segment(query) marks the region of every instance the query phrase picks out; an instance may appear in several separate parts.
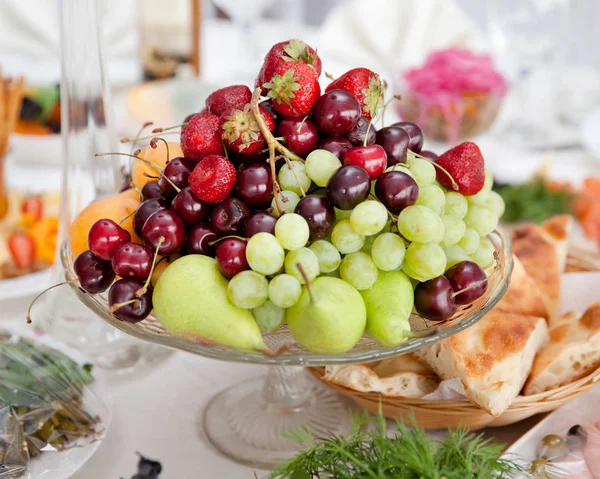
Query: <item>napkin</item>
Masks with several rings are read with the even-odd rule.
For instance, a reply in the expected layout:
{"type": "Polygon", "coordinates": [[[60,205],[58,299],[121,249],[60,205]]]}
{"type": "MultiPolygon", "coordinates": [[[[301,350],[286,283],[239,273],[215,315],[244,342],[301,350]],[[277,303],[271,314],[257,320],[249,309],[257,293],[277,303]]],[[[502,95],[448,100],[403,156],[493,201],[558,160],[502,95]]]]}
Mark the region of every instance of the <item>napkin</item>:
{"type": "MultiPolygon", "coordinates": [[[[24,75],[29,84],[46,84],[57,83],[60,79],[60,6],[58,0],[3,0],[0,15],[0,64],[7,75],[24,75]]],[[[105,37],[104,42],[108,76],[111,81],[122,84],[135,82],[141,78],[141,67],[139,57],[139,36],[137,26],[138,0],[97,0],[100,7],[105,37]]]]}
{"type": "Polygon", "coordinates": [[[371,69],[390,79],[399,72],[411,67],[423,63],[428,53],[441,48],[451,46],[461,46],[480,50],[482,45],[481,36],[472,19],[452,0],[353,0],[343,2],[330,13],[323,26],[320,42],[318,43],[319,51],[328,72],[338,76],[348,69],[360,66],[371,69]]]}

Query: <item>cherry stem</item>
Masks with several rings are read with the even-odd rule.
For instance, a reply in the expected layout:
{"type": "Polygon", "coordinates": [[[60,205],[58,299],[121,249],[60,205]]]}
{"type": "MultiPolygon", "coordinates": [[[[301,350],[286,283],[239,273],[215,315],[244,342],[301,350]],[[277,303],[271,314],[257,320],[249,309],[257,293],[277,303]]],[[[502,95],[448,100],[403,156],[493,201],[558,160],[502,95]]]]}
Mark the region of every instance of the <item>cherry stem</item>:
{"type": "Polygon", "coordinates": [[[251,107],[258,125],[268,145],[279,151],[281,153],[287,155],[291,159],[297,161],[304,162],[304,159],[292,152],[280,143],[277,140],[269,130],[266,125],[259,108],[259,104],[261,89],[257,87],[254,91],[251,102],[251,107]]]}
{"type": "Polygon", "coordinates": [[[367,145],[369,132],[372,124],[373,122],[373,118],[371,118],[368,125],[365,135],[363,143],[363,147],[366,147],[367,145]]]}
{"type": "Polygon", "coordinates": [[[158,165],[145,159],[135,155],[126,153],[118,152],[109,152],[105,153],[97,153],[96,152],[95,157],[106,156],[118,155],[130,157],[139,160],[143,162],[157,171],[163,173],[161,172],[165,169],[158,165]]]}
{"type": "Polygon", "coordinates": [[[157,263],[158,253],[160,247],[165,240],[166,239],[162,236],[158,239],[158,243],[155,251],[152,265],[151,270],[144,284],[144,286],[136,291],[136,297],[139,298],[144,295],[147,291],[150,284],[151,280],[153,274],[157,263]]]}
{"type": "Polygon", "coordinates": [[[309,115],[306,115],[302,120],[296,131],[296,132],[298,135],[301,131],[302,127],[308,118],[309,115]]]}
{"type": "Polygon", "coordinates": [[[144,178],[145,177],[157,180],[157,179],[161,178],[158,176],[154,176],[149,174],[145,172],[143,174],[144,178]]]}
{"type": "MultiPolygon", "coordinates": [[[[152,135],[144,136],[145,137],[124,138],[120,139],[120,143],[124,143],[123,144],[131,142],[135,142],[137,141],[151,139],[155,137],[155,136],[154,132],[152,135]]],[[[165,131],[161,133],[168,134],[178,134],[181,132],[179,131],[165,131]]]]}
{"type": "Polygon", "coordinates": [[[385,123],[384,122],[384,118],[385,112],[388,106],[391,102],[396,100],[399,101],[403,98],[399,95],[393,95],[383,106],[381,116],[381,123],[382,127],[385,123]]]}
{"type": "Polygon", "coordinates": [[[181,192],[181,190],[171,179],[164,175],[164,173],[160,176],[163,178],[174,188],[177,193],[181,192]]]}
{"type": "Polygon", "coordinates": [[[41,292],[33,299],[28,308],[26,319],[27,323],[30,324],[32,323],[31,316],[31,311],[34,305],[38,300],[38,299],[49,291],[60,286],[65,286],[63,285],[77,283],[79,282],[76,280],[68,280],[70,281],[65,281],[51,286],[41,292]]]}
{"type": "Polygon", "coordinates": [[[283,211],[279,202],[279,192],[281,189],[277,179],[275,164],[275,143],[278,143],[274,139],[266,125],[260,111],[259,104],[261,88],[256,88],[253,93],[251,101],[251,107],[258,125],[267,142],[269,153],[269,157],[268,162],[270,166],[273,186],[274,197],[277,209],[281,214],[283,211]]]}
{"type": "Polygon", "coordinates": [[[167,159],[165,163],[165,164],[169,163],[170,159],[170,154],[168,142],[163,138],[157,137],[153,138],[152,138],[150,142],[150,146],[154,149],[158,148],[157,147],[158,141],[162,141],[165,144],[167,153],[167,159]]]}
{"type": "Polygon", "coordinates": [[[113,304],[108,310],[108,311],[111,315],[119,309],[125,306],[136,303],[138,303],[141,301],[138,299],[132,299],[127,301],[120,303],[113,304]]]}
{"type": "Polygon", "coordinates": [[[435,167],[439,169],[447,175],[451,182],[452,188],[455,192],[459,190],[459,188],[457,184],[454,179],[447,170],[440,165],[430,159],[412,151],[413,150],[408,150],[412,155],[418,158],[425,160],[430,163],[435,167]]]}
{"type": "Polygon", "coordinates": [[[139,207],[139,205],[137,208],[132,211],[132,212],[128,214],[122,219],[117,223],[120,226],[128,219],[134,215],[137,211],[139,207]]]}
{"type": "Polygon", "coordinates": [[[228,235],[219,238],[208,243],[209,246],[213,246],[213,245],[217,244],[223,240],[228,239],[238,239],[247,242],[249,238],[240,237],[242,236],[232,235],[228,235]]]}
{"type": "Polygon", "coordinates": [[[163,127],[165,128],[160,127],[156,128],[151,131],[151,133],[160,133],[178,128],[182,127],[188,124],[185,121],[184,123],[168,127],[163,127]]]}
{"type": "MultiPolygon", "coordinates": [[[[152,122],[145,122],[141,127],[137,133],[136,136],[136,138],[141,136],[142,133],[144,129],[152,125],[154,123],[152,122]]],[[[133,153],[133,151],[136,145],[137,141],[138,140],[134,140],[131,147],[130,153],[133,153]]]]}
{"type": "Polygon", "coordinates": [[[296,266],[300,273],[305,283],[311,302],[315,303],[316,301],[312,293],[311,286],[311,282],[306,272],[301,263],[296,263],[296,266]]]}
{"type": "Polygon", "coordinates": [[[499,271],[499,263],[496,251],[495,250],[494,255],[495,263],[494,270],[485,278],[470,285],[466,287],[461,290],[455,292],[450,296],[453,298],[462,293],[468,291],[481,285],[485,283],[490,279],[499,271]]]}
{"type": "Polygon", "coordinates": [[[330,80],[335,80],[335,78],[332,74],[328,72],[324,72],[325,76],[330,80]]]}

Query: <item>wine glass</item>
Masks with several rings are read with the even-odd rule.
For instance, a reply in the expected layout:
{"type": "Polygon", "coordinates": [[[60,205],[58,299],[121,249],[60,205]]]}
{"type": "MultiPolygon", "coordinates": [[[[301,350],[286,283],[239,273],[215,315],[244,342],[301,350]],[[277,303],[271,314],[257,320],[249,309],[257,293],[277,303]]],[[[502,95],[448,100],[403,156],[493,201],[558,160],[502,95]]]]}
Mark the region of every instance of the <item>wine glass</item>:
{"type": "MultiPolygon", "coordinates": [[[[281,435],[292,428],[310,428],[317,438],[345,431],[349,420],[347,410],[335,392],[307,378],[303,371],[302,366],[317,366],[338,365],[374,361],[409,352],[451,336],[474,324],[498,302],[507,289],[513,265],[510,240],[499,232],[493,232],[489,237],[495,247],[497,259],[496,273],[490,275],[487,292],[473,303],[461,309],[452,320],[444,323],[433,323],[414,314],[410,319],[413,335],[400,345],[392,347],[384,346],[365,334],[353,349],[341,355],[334,356],[312,353],[301,348],[296,344],[286,326],[273,333],[264,334],[263,339],[268,348],[275,351],[286,345],[285,352],[275,357],[259,353],[246,352],[215,344],[202,344],[170,335],[153,316],[135,324],[120,321],[109,313],[106,294],[90,295],[73,284],[72,288],[84,304],[115,328],[140,339],[211,358],[233,362],[255,363],[268,366],[268,375],[263,381],[253,378],[232,386],[213,397],[203,412],[203,434],[218,450],[236,461],[252,466],[266,469],[296,454],[302,447],[281,435]]],[[[76,278],[73,268],[73,260],[68,243],[63,243],[61,256],[68,280],[76,278]]]]}
{"type": "MultiPolygon", "coordinates": [[[[100,4],[95,0],[61,0],[61,42],[62,64],[61,99],[61,127],[64,151],[62,162],[62,176],[59,238],[66,239],[73,217],[92,201],[117,192],[121,183],[120,166],[115,157],[94,157],[97,151],[115,151],[117,147],[116,138],[111,128],[110,103],[109,89],[106,81],[103,51],[100,4]]],[[[35,325],[75,348],[82,350],[100,366],[114,370],[129,370],[143,362],[152,363],[162,360],[170,354],[169,350],[146,344],[110,327],[82,305],[69,288],[56,288],[47,292],[33,314],[35,325]]],[[[59,260],[55,266],[55,276],[58,284],[65,275],[59,260]]]]}
{"type": "Polygon", "coordinates": [[[502,136],[512,142],[526,146],[534,146],[547,145],[551,139],[558,115],[558,74],[564,51],[569,5],[569,0],[490,0],[487,4],[489,34],[498,65],[511,81],[512,87],[512,102],[515,112],[502,136]]]}

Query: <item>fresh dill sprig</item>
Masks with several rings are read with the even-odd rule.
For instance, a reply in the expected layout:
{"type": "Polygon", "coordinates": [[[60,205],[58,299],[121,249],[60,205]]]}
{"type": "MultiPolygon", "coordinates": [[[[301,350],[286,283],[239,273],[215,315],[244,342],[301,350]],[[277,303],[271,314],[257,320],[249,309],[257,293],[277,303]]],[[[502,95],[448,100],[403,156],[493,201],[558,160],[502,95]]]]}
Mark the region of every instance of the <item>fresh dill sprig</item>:
{"type": "Polygon", "coordinates": [[[353,414],[351,432],[346,436],[331,436],[317,440],[309,431],[298,429],[291,432],[287,437],[304,446],[305,450],[280,465],[269,475],[268,479],[474,479],[511,478],[522,469],[516,462],[499,458],[504,448],[500,445],[492,444],[481,435],[474,434],[462,427],[455,430],[449,430],[443,442],[432,442],[423,429],[412,424],[410,428],[402,422],[397,422],[397,433],[389,437],[385,418],[380,414],[370,419],[364,414],[353,414]]]}

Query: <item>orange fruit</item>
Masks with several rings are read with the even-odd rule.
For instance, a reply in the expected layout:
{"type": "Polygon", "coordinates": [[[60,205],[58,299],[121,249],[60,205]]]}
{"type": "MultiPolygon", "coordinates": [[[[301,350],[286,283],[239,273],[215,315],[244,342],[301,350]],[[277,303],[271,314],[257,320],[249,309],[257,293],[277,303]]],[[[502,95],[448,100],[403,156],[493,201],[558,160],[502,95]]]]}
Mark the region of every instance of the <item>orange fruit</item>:
{"type": "MultiPolygon", "coordinates": [[[[134,198],[129,190],[120,194],[106,197],[92,203],[82,210],[69,227],[69,242],[72,254],[76,256],[88,250],[88,236],[91,226],[97,221],[104,218],[110,219],[118,223],[136,210],[140,203],[139,195],[133,190],[136,195],[134,198]]],[[[136,234],[133,227],[133,215],[126,220],[120,225],[130,233],[133,242],[141,243],[143,242],[136,234]]]]}
{"type": "MultiPolygon", "coordinates": [[[[167,158],[167,149],[164,142],[159,141],[155,149],[149,146],[144,149],[139,156],[163,168],[166,164],[168,159],[184,156],[179,143],[169,142],[169,154],[167,158]]],[[[155,180],[144,175],[159,176],[160,172],[143,161],[132,159],[132,184],[140,190],[146,183],[155,180]]]]}

